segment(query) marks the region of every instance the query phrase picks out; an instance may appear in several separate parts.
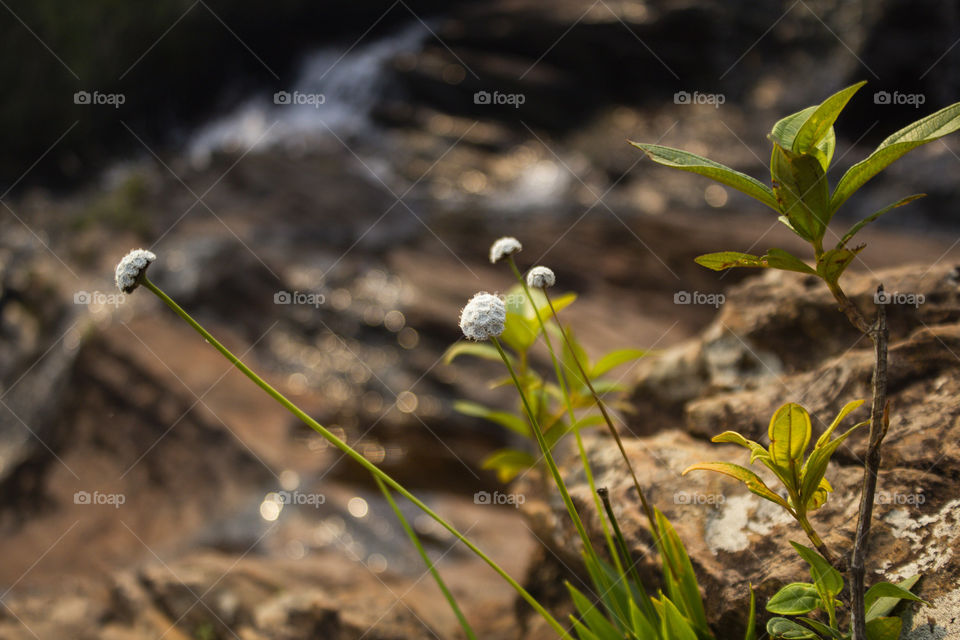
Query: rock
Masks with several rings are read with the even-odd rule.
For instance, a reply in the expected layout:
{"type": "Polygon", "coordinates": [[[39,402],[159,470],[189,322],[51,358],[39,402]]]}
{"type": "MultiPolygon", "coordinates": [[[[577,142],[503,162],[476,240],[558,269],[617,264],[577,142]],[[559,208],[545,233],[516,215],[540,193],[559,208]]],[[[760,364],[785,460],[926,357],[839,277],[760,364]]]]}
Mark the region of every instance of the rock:
{"type": "MultiPolygon", "coordinates": [[[[817,402],[811,383],[824,387],[852,382],[850,376],[871,375],[870,354],[860,351],[868,343],[839,313],[833,298],[819,280],[772,270],[727,291],[725,302],[711,325],[699,337],[656,358],[641,361],[633,399],[641,411],[630,427],[645,430],[670,425],[684,418],[689,428],[713,436],[717,425],[708,422],[710,416],[721,416],[727,423],[743,417],[729,407],[721,408],[709,406],[713,402],[738,402],[740,398],[749,399],[753,390],[762,389],[773,400],[778,386],[770,383],[797,381],[800,400],[817,402]],[[819,374],[813,371],[833,357],[837,362],[825,364],[819,374]],[[795,374],[810,371],[806,378],[795,374]]],[[[905,267],[883,273],[888,293],[898,300],[922,300],[919,305],[893,304],[886,306],[892,342],[896,342],[923,328],[950,325],[960,319],[960,294],[957,268],[941,265],[930,268],[905,267]]],[[[913,366],[924,367],[924,357],[931,356],[930,367],[946,364],[936,335],[916,338],[927,345],[927,354],[916,340],[901,345],[905,369],[899,369],[900,355],[891,358],[891,376],[911,376],[913,366]]],[[[872,307],[875,287],[881,280],[880,276],[850,273],[844,282],[845,292],[865,312],[872,307]]],[[[771,412],[760,411],[752,421],[756,429],[764,428],[771,412]]],[[[863,384],[856,391],[862,394],[863,384]]]]}
{"type": "MultiPolygon", "coordinates": [[[[730,428],[765,443],[767,422],[778,406],[792,400],[809,408],[818,433],[849,400],[869,397],[874,354],[868,339],[859,340],[826,294],[793,275],[766,274],[733,287],[716,319],[698,338],[668,350],[641,365],[636,393],[638,412],[623,429],[626,448],[650,501],[668,516],[686,544],[698,574],[711,622],[729,638],[743,627],[749,584],[757,589],[759,604],[788,582],[804,578],[805,566],[787,545],[787,540],[805,541],[805,537],[788,515],[723,475],[699,471],[680,477],[687,465],[705,461],[748,462],[743,448],[709,443],[708,438],[730,428]]],[[[957,554],[960,511],[955,489],[960,473],[960,411],[955,400],[960,392],[960,301],[955,268],[943,265],[890,269],[867,275],[850,275],[843,283],[859,307],[869,313],[875,282],[886,282],[888,291],[925,296],[920,306],[888,305],[891,333],[889,364],[891,423],[884,447],[868,560],[868,583],[922,574],[919,594],[934,603],[934,609],[913,609],[911,638],[950,637],[960,631],[956,615],[956,585],[960,577],[960,558],[957,554]]],[[[640,507],[619,454],[606,433],[598,430],[585,438],[598,486],[607,486],[628,542],[641,561],[645,579],[656,585],[657,561],[640,507]]],[[[856,521],[866,430],[861,428],[837,453],[827,475],[835,489],[826,505],[811,516],[813,526],[836,553],[849,554],[856,521]]],[[[575,546],[562,506],[552,502],[549,508],[527,510],[535,531],[567,565],[577,566],[569,550],[575,546]]],[[[578,459],[569,454],[562,465],[576,503],[586,514],[593,535],[601,541],[598,521],[578,459]]],[[[847,418],[847,425],[869,418],[866,405],[847,418]]],[[[756,469],[772,487],[775,481],[756,469]]]]}
{"type": "Polygon", "coordinates": [[[59,446],[54,437],[54,422],[76,357],[82,325],[81,303],[89,304],[89,293],[73,288],[78,282],[71,270],[37,251],[34,246],[35,240],[26,228],[5,225],[0,237],[0,496],[0,524],[5,520],[3,512],[12,507],[26,513],[43,509],[48,504],[39,489],[43,482],[44,463],[59,446]],[[73,304],[63,304],[62,299],[70,300],[73,304]]]}

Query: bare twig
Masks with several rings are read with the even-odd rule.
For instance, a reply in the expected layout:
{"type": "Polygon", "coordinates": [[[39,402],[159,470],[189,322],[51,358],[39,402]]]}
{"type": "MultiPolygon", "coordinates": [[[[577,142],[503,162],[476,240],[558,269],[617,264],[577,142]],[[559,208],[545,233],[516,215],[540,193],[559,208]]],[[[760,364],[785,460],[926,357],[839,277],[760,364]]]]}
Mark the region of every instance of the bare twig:
{"type": "MultiPolygon", "coordinates": [[[[869,440],[865,463],[855,541],[849,571],[852,584],[852,640],[866,640],[865,606],[864,602],[865,586],[865,559],[869,538],[876,487],[881,460],[881,446],[889,425],[886,396],[887,386],[887,369],[888,333],[884,303],[878,303],[876,321],[867,333],[873,342],[875,349],[875,364],[872,383],[873,391],[869,440]]],[[[882,283],[877,290],[878,298],[882,298],[883,288],[882,283]]],[[[856,315],[862,318],[857,310],[856,315]]]]}

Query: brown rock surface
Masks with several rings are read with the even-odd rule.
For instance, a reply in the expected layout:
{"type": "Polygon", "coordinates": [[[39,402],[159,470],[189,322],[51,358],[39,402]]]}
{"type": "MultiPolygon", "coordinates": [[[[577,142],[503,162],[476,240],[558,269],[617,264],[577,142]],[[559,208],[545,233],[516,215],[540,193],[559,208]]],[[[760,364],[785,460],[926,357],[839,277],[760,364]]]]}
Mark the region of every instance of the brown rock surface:
{"type": "MultiPolygon", "coordinates": [[[[804,578],[805,568],[786,543],[806,540],[798,526],[775,506],[746,491],[742,485],[721,475],[698,471],[681,478],[681,471],[695,462],[718,460],[746,464],[748,458],[739,446],[711,444],[707,438],[729,428],[765,443],[768,419],[780,404],[796,400],[811,410],[816,433],[825,427],[846,402],[870,396],[872,344],[853,333],[826,293],[795,276],[770,273],[734,287],[714,322],[695,338],[642,363],[636,394],[638,413],[624,424],[627,450],[651,501],[664,511],[685,541],[701,580],[710,617],[731,639],[743,625],[749,584],[756,586],[760,604],[785,583],[804,578]]],[[[960,577],[960,501],[956,498],[960,475],[960,408],[955,400],[960,394],[960,300],[956,270],[947,264],[930,267],[906,267],[847,277],[845,287],[862,309],[869,311],[876,282],[885,282],[888,291],[924,295],[920,306],[889,304],[891,429],[885,442],[868,564],[868,582],[923,574],[918,592],[934,604],[934,610],[916,609],[910,638],[949,638],[960,632],[955,589],[960,577]]],[[[859,431],[837,453],[827,475],[835,489],[827,504],[811,520],[830,548],[849,554],[856,520],[866,429],[859,431]]],[[[639,505],[620,457],[605,433],[596,432],[586,439],[599,486],[608,486],[627,535],[653,581],[656,562],[639,505]]],[[[572,547],[561,505],[529,510],[534,530],[571,567],[577,560],[562,550],[572,547]]],[[[594,532],[599,538],[599,525],[578,460],[570,456],[565,465],[574,496],[589,514],[594,532]]],[[[869,416],[865,406],[847,418],[850,425],[869,416]]]]}

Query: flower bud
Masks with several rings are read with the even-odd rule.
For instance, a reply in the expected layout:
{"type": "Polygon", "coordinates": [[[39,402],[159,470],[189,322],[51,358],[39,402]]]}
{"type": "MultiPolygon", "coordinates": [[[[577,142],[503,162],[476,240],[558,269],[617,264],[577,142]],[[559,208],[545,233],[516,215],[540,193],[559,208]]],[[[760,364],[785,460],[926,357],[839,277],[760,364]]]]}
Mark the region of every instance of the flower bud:
{"type": "Polygon", "coordinates": [[[491,263],[496,263],[505,258],[522,250],[522,245],[515,237],[502,237],[494,242],[490,249],[490,259],[491,263]]]}
{"type": "Polygon", "coordinates": [[[136,289],[150,264],[156,260],[156,255],[148,250],[140,249],[135,249],[128,253],[119,263],[116,269],[115,281],[118,288],[124,293],[130,293],[136,289]]]}
{"type": "Polygon", "coordinates": [[[555,273],[550,268],[542,266],[536,266],[529,270],[526,279],[527,285],[532,288],[545,289],[554,285],[556,281],[555,273]]]}
{"type": "Polygon", "coordinates": [[[499,336],[503,333],[506,319],[506,308],[502,299],[495,295],[485,292],[481,292],[474,295],[461,312],[460,321],[460,327],[467,339],[480,341],[499,336]]]}

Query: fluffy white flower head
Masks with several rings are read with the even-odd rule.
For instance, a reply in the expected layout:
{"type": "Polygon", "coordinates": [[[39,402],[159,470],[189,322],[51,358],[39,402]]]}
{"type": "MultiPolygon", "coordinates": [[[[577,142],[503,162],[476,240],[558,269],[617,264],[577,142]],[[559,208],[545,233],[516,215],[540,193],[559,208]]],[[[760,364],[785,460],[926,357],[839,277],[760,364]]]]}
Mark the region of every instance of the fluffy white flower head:
{"type": "Polygon", "coordinates": [[[505,258],[521,251],[522,247],[521,243],[514,237],[502,237],[494,242],[490,249],[490,259],[491,263],[496,263],[505,258]]]}
{"type": "Polygon", "coordinates": [[[474,295],[461,312],[460,321],[460,327],[467,339],[481,341],[503,334],[506,317],[506,308],[502,298],[486,292],[481,292],[474,295]]]}
{"type": "Polygon", "coordinates": [[[534,266],[528,273],[526,279],[527,285],[532,288],[543,289],[554,286],[556,279],[554,272],[550,268],[543,266],[534,266]]]}
{"type": "Polygon", "coordinates": [[[135,249],[128,253],[117,265],[115,278],[117,287],[124,293],[130,293],[135,290],[140,283],[140,279],[151,263],[156,260],[156,255],[148,250],[140,249],[135,249]]]}

